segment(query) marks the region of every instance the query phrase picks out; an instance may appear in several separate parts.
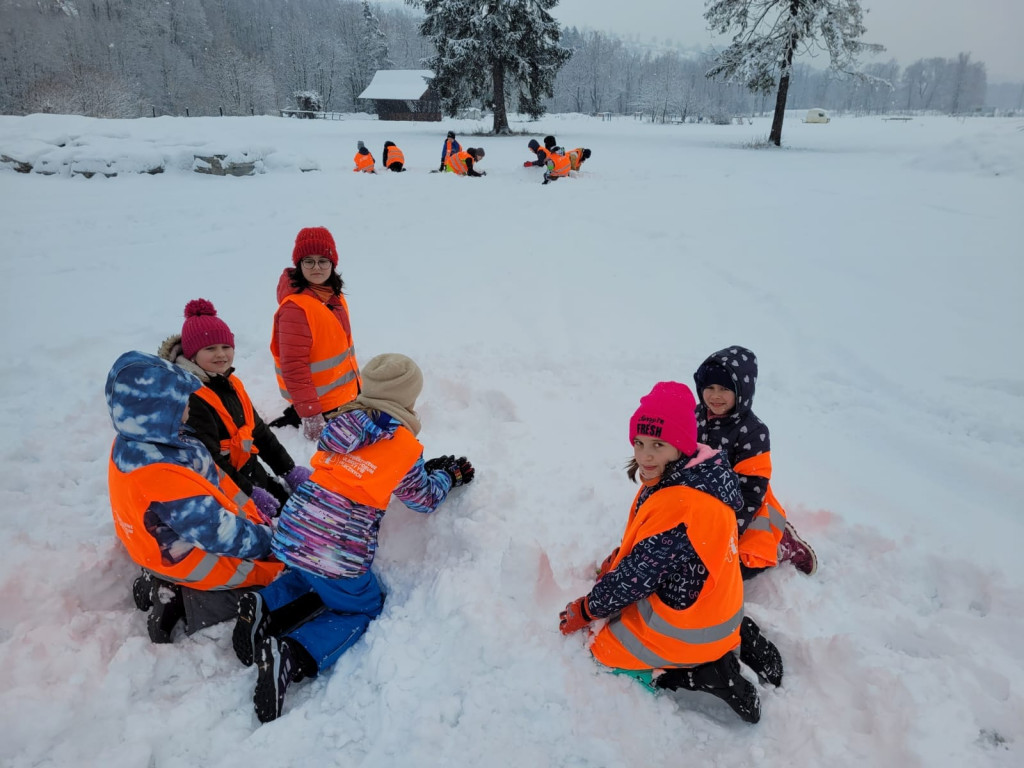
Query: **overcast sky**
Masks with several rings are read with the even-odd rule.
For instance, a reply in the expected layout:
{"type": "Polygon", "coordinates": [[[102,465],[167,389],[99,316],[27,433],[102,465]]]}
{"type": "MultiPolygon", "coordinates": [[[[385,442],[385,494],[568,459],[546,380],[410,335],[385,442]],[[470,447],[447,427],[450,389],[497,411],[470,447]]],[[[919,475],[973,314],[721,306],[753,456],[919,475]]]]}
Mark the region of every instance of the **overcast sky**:
{"type": "MultiPolygon", "coordinates": [[[[863,41],[883,44],[888,51],[868,61],[886,61],[893,57],[904,67],[920,58],[938,57],[951,58],[962,52],[971,52],[972,60],[986,63],[990,83],[1024,80],[1024,0],[863,0],[862,6],[870,11],[865,16],[867,31],[863,41]]],[[[562,0],[552,13],[563,25],[585,27],[626,36],[638,35],[644,38],[672,39],[685,45],[705,46],[713,42],[703,16],[705,0],[562,0]]]]}

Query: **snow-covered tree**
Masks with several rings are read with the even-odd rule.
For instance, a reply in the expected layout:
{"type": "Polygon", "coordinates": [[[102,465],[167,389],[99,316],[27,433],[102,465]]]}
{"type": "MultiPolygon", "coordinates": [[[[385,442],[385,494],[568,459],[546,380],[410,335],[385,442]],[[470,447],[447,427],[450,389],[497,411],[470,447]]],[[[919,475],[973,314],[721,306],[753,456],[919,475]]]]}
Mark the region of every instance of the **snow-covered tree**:
{"type": "Polygon", "coordinates": [[[544,113],[543,98],[552,96],[557,72],[572,54],[560,45],[561,29],[549,12],[559,0],[405,0],[410,5],[423,8],[425,15],[420,31],[433,42],[436,53],[426,61],[435,74],[433,85],[440,95],[445,112],[452,114],[476,100],[483,99],[493,110],[493,133],[509,133],[506,97],[513,93],[518,97],[518,109],[536,118],[544,113]]]}
{"type": "Polygon", "coordinates": [[[716,64],[707,73],[708,77],[724,76],[727,80],[742,82],[751,90],[766,92],[777,86],[776,105],[769,141],[780,146],[784,114],[795,54],[825,50],[830,57],[830,70],[852,76],[860,53],[884,51],[883,46],[861,42],[860,37],[866,32],[860,0],[707,0],[704,16],[713,31],[720,34],[733,33],[731,44],[716,57],[716,64]]]}

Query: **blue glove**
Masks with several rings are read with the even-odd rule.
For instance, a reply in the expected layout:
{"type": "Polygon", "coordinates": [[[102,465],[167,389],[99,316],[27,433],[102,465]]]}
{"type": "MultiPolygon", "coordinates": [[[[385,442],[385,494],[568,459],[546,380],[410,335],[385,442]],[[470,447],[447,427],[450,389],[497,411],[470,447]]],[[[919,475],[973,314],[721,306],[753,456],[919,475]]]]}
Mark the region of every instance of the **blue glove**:
{"type": "Polygon", "coordinates": [[[304,466],[297,465],[285,475],[284,479],[288,486],[290,491],[294,493],[300,485],[308,480],[312,474],[312,470],[304,466]]]}
{"type": "Polygon", "coordinates": [[[272,520],[277,516],[279,508],[279,504],[276,498],[266,490],[254,485],[251,496],[263,521],[269,525],[272,520]]]}

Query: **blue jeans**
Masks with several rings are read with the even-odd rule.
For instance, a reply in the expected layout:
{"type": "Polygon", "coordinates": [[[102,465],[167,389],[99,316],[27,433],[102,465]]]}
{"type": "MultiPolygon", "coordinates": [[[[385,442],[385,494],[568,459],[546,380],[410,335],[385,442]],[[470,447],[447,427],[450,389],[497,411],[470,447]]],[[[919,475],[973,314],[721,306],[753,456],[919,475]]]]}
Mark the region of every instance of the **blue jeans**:
{"type": "Polygon", "coordinates": [[[349,579],[329,579],[296,569],[286,569],[276,580],[260,591],[267,610],[274,611],[313,591],[317,592],[326,609],[284,635],[299,643],[315,661],[319,672],[323,672],[335,663],[342,654],[357,641],[366,630],[370,622],[380,614],[385,598],[376,577],[369,569],[363,576],[349,579]]]}

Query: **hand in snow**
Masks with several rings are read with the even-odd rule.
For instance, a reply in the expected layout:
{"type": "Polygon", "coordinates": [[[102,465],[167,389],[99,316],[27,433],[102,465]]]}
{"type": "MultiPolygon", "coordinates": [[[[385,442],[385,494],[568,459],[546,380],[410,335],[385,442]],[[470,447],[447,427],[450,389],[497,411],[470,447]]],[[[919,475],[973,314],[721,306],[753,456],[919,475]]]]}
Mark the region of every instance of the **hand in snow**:
{"type": "Polygon", "coordinates": [[[581,597],[567,605],[565,609],[560,613],[560,620],[559,629],[563,635],[568,635],[580,630],[587,626],[592,620],[586,608],[587,598],[581,597]]]}
{"type": "Polygon", "coordinates": [[[304,436],[309,440],[314,441],[318,441],[325,426],[325,422],[321,413],[302,419],[302,428],[304,436]]]}

